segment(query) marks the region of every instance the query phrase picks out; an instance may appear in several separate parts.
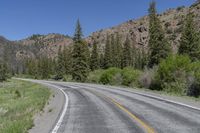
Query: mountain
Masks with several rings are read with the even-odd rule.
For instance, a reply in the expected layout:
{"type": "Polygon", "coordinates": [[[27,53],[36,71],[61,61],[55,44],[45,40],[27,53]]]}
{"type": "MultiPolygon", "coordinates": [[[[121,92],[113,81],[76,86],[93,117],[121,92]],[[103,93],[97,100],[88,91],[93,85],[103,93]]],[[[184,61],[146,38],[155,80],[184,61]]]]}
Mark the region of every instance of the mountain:
{"type": "Polygon", "coordinates": [[[38,58],[44,56],[46,56],[50,58],[53,58],[57,56],[57,52],[59,47],[61,46],[62,47],[71,45],[73,41],[70,37],[59,34],[49,34],[47,35],[32,35],[32,36],[22,40],[18,41],[10,41],[3,37],[0,37],[0,60],[6,60],[12,67],[11,69],[15,71],[23,71],[24,65],[23,67],[25,59],[30,58],[38,58]]]}
{"type": "MultiPolygon", "coordinates": [[[[145,16],[141,18],[136,20],[130,20],[117,26],[110,28],[98,31],[93,33],[88,37],[86,39],[89,44],[91,44],[95,41],[99,43],[99,47],[101,47],[105,45],[107,35],[116,34],[118,33],[121,37],[123,42],[127,36],[132,40],[132,44],[136,46],[136,48],[140,48],[139,49],[143,48],[147,50],[148,48],[148,30],[149,32],[148,25],[149,25],[148,16],[145,16]]],[[[199,24],[200,18],[200,3],[196,3],[188,7],[186,7],[182,6],[175,9],[169,9],[163,13],[162,13],[158,15],[162,23],[163,29],[165,30],[167,38],[171,43],[174,52],[176,52],[178,47],[180,38],[181,36],[181,32],[184,22],[185,17],[187,14],[189,10],[194,13],[195,17],[195,22],[198,29],[200,29],[200,22],[199,24]]]]}
{"type": "MultiPolygon", "coordinates": [[[[73,42],[71,37],[59,34],[50,34],[46,35],[33,35],[25,39],[18,41],[10,41],[4,38],[5,37],[0,37],[0,58],[7,57],[8,62],[12,63],[14,68],[21,69],[23,68],[19,68],[25,58],[38,58],[44,55],[53,58],[57,56],[59,46],[70,46],[73,42]]],[[[105,44],[107,35],[115,34],[113,35],[119,34],[123,43],[126,37],[129,37],[133,45],[138,49],[144,49],[148,52],[148,31],[149,33],[148,24],[148,15],[143,17],[135,20],[130,20],[121,24],[120,25],[94,32],[89,36],[84,39],[88,42],[90,48],[95,40],[98,44],[99,50],[103,51],[105,44]]],[[[194,13],[195,17],[194,16],[197,29],[200,29],[200,3],[196,3],[188,7],[181,6],[175,9],[170,9],[158,15],[161,21],[167,37],[171,44],[174,52],[176,52],[179,45],[180,35],[181,37],[181,32],[184,22],[185,17],[189,10],[194,13]]]]}
{"type": "Polygon", "coordinates": [[[57,54],[58,49],[60,46],[62,47],[71,45],[73,42],[73,40],[68,36],[63,35],[59,34],[50,34],[46,35],[33,35],[30,37],[29,38],[18,41],[16,43],[20,44],[20,45],[25,47],[28,49],[21,49],[23,50],[16,52],[18,53],[17,57],[21,56],[25,56],[28,54],[26,53],[31,53],[27,55],[29,55],[34,58],[35,57],[39,57],[43,55],[45,55],[49,57],[54,58],[57,54]]]}

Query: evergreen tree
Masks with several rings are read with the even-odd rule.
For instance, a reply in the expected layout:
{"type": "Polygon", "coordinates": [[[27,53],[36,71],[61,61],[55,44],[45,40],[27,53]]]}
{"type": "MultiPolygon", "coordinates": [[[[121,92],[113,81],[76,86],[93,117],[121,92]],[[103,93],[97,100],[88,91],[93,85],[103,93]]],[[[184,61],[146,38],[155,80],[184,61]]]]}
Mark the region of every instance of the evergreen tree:
{"type": "Polygon", "coordinates": [[[149,43],[149,49],[150,53],[149,60],[149,67],[153,67],[153,66],[158,64],[159,63],[161,59],[166,58],[169,54],[170,50],[170,46],[166,38],[159,19],[156,12],[156,4],[155,2],[151,2],[150,4],[149,13],[149,38],[150,36],[149,43]]]}
{"type": "Polygon", "coordinates": [[[200,60],[200,41],[199,36],[194,24],[193,15],[192,13],[189,13],[186,18],[185,23],[185,24],[182,34],[180,41],[179,54],[188,54],[191,58],[193,61],[198,60],[200,60]]]}
{"type": "Polygon", "coordinates": [[[117,48],[116,50],[115,39],[114,34],[112,34],[110,40],[110,50],[111,54],[110,52],[111,67],[116,67],[117,63],[116,60],[116,56],[117,50],[116,52],[117,48]]]}
{"type": "Polygon", "coordinates": [[[71,73],[72,61],[72,50],[70,46],[66,47],[65,45],[63,52],[63,56],[64,70],[66,72],[63,72],[67,75],[71,73]]]}
{"type": "Polygon", "coordinates": [[[55,79],[57,80],[62,79],[65,71],[64,68],[64,63],[63,54],[61,46],[60,45],[58,52],[57,60],[56,65],[55,71],[56,73],[55,79]]]}
{"type": "Polygon", "coordinates": [[[0,65],[0,82],[6,81],[8,77],[8,67],[6,62],[1,62],[0,65]]]}
{"type": "Polygon", "coordinates": [[[33,76],[35,76],[37,72],[37,63],[35,59],[29,58],[31,59],[27,59],[26,66],[26,74],[33,76]]]}
{"type": "Polygon", "coordinates": [[[90,69],[93,71],[99,68],[99,57],[98,53],[97,44],[95,41],[93,44],[93,47],[90,61],[90,69]]]}
{"type": "Polygon", "coordinates": [[[100,69],[101,67],[103,70],[104,66],[104,56],[101,52],[99,59],[100,57],[99,61],[100,65],[100,69]]]}
{"type": "Polygon", "coordinates": [[[79,20],[77,22],[74,38],[73,53],[72,52],[73,57],[72,72],[72,76],[73,80],[80,81],[80,82],[84,82],[86,80],[88,73],[89,68],[88,65],[88,60],[89,56],[88,58],[89,52],[88,54],[89,49],[88,51],[88,46],[82,39],[82,31],[79,20]]]}
{"type": "Polygon", "coordinates": [[[50,76],[50,70],[48,64],[48,62],[49,58],[45,56],[43,56],[39,58],[38,61],[38,66],[37,67],[38,71],[37,69],[38,73],[37,77],[41,78],[42,79],[48,79],[50,76]]]}
{"type": "Polygon", "coordinates": [[[106,69],[112,66],[112,58],[111,49],[110,38],[107,34],[107,38],[105,48],[104,61],[104,68],[106,69]]]}
{"type": "Polygon", "coordinates": [[[136,51],[135,58],[135,65],[134,63],[135,68],[143,70],[147,64],[147,55],[144,50],[144,48],[141,49],[143,50],[140,50],[136,51]]]}
{"type": "Polygon", "coordinates": [[[82,30],[79,19],[77,21],[74,37],[73,39],[74,43],[76,43],[77,44],[82,42],[82,38],[83,36],[82,30]]]}
{"type": "Polygon", "coordinates": [[[121,38],[117,32],[117,34],[115,40],[115,47],[116,49],[114,55],[114,59],[116,63],[115,64],[116,67],[121,68],[122,64],[121,65],[122,55],[122,51],[121,38]]]}
{"type": "Polygon", "coordinates": [[[129,37],[128,39],[128,35],[124,44],[123,50],[122,61],[122,68],[126,67],[131,66],[132,62],[132,58],[131,55],[132,57],[132,52],[129,37]]]}

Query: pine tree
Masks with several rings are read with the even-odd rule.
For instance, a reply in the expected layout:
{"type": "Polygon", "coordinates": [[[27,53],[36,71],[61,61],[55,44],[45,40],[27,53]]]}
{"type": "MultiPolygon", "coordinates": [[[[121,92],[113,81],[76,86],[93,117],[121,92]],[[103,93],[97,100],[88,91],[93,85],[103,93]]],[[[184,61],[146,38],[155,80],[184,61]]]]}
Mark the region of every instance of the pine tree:
{"type": "Polygon", "coordinates": [[[124,44],[123,50],[122,61],[122,68],[131,66],[132,62],[132,58],[131,55],[132,57],[132,52],[129,37],[128,39],[128,35],[124,44]]]}
{"type": "Polygon", "coordinates": [[[101,53],[99,58],[100,68],[103,69],[104,67],[104,57],[103,53],[101,53]]]}
{"type": "Polygon", "coordinates": [[[104,61],[104,68],[106,69],[112,66],[112,58],[111,49],[110,38],[107,34],[107,38],[105,48],[104,61]]]}
{"type": "Polygon", "coordinates": [[[149,67],[153,67],[153,66],[158,64],[159,63],[161,59],[165,58],[169,55],[170,51],[170,46],[166,38],[159,19],[157,15],[156,8],[156,4],[155,2],[151,2],[150,4],[149,13],[149,38],[150,36],[149,43],[149,52],[150,50],[149,57],[149,67]]]}
{"type": "Polygon", "coordinates": [[[110,56],[111,54],[110,58],[111,62],[111,67],[116,67],[117,63],[116,60],[116,56],[117,50],[116,52],[115,38],[114,34],[112,34],[110,40],[110,53],[111,51],[110,56]]]}
{"type": "Polygon", "coordinates": [[[65,70],[64,69],[64,62],[62,50],[62,48],[60,45],[58,52],[57,60],[56,65],[55,71],[56,73],[55,79],[58,80],[63,78],[65,70]]]}
{"type": "Polygon", "coordinates": [[[193,61],[198,60],[200,60],[200,39],[197,31],[194,24],[193,15],[192,13],[189,13],[186,18],[185,23],[185,24],[182,34],[180,41],[179,54],[188,54],[191,58],[193,61]]]}
{"type": "Polygon", "coordinates": [[[98,53],[97,44],[95,41],[93,44],[93,47],[90,61],[90,69],[93,71],[99,68],[99,57],[98,53]]]}
{"type": "Polygon", "coordinates": [[[26,64],[26,70],[27,68],[26,73],[27,74],[33,76],[35,76],[37,72],[37,64],[35,59],[29,58],[31,59],[27,59],[26,64]]]}
{"type": "Polygon", "coordinates": [[[117,32],[115,40],[115,46],[116,44],[115,48],[116,48],[114,55],[114,59],[116,62],[115,66],[119,68],[121,68],[122,64],[121,65],[122,55],[122,51],[121,38],[117,32]]]}
{"type": "Polygon", "coordinates": [[[140,49],[142,50],[137,50],[135,56],[135,65],[134,63],[135,68],[143,70],[147,64],[147,56],[144,50],[144,48],[140,49]]]}
{"type": "Polygon", "coordinates": [[[87,43],[82,40],[82,35],[83,37],[82,31],[79,20],[77,22],[74,38],[73,53],[72,52],[73,57],[72,72],[72,76],[73,80],[74,80],[78,81],[83,82],[86,80],[88,73],[89,68],[88,65],[89,58],[88,55],[89,55],[88,50],[89,52],[87,43]]]}
{"type": "Polygon", "coordinates": [[[50,76],[50,70],[48,64],[48,62],[49,58],[45,56],[43,56],[39,58],[38,61],[37,69],[38,73],[37,72],[37,77],[43,79],[48,79],[50,76]]]}
{"type": "Polygon", "coordinates": [[[70,46],[66,47],[65,45],[63,52],[63,57],[64,71],[66,72],[63,72],[67,75],[71,73],[72,61],[72,50],[70,46]]]}
{"type": "Polygon", "coordinates": [[[0,82],[6,81],[8,77],[8,67],[6,62],[1,62],[0,65],[0,82]]]}

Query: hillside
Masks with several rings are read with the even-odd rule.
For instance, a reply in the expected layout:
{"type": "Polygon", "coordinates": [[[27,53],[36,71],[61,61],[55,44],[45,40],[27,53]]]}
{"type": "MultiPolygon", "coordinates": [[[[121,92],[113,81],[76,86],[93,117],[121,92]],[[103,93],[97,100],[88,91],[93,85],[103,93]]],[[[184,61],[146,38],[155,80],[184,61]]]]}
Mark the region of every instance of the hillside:
{"type": "MultiPolygon", "coordinates": [[[[141,18],[136,20],[130,20],[117,26],[110,28],[98,31],[93,33],[87,38],[86,39],[88,43],[93,44],[94,40],[98,42],[100,47],[105,45],[106,37],[107,35],[114,34],[118,33],[122,38],[122,41],[124,41],[127,35],[132,40],[132,44],[136,46],[136,48],[143,48],[147,49],[148,47],[148,16],[145,16],[141,18]]],[[[195,16],[195,20],[197,28],[200,29],[200,22],[199,24],[200,16],[200,4],[193,4],[192,6],[188,7],[184,7],[184,6],[176,8],[177,9],[168,9],[166,12],[159,14],[159,17],[165,30],[167,36],[172,45],[174,53],[175,52],[177,51],[177,47],[179,44],[179,40],[181,35],[182,25],[183,27],[185,17],[189,10],[193,12],[195,16]]]]}
{"type": "Polygon", "coordinates": [[[26,57],[26,52],[31,53],[30,57],[38,57],[43,55],[47,55],[48,57],[52,57],[52,58],[56,56],[57,54],[58,49],[60,46],[62,47],[70,45],[73,42],[71,38],[70,37],[59,34],[50,34],[46,35],[34,35],[26,39],[25,39],[15,42],[23,46],[29,47],[30,49],[25,50],[23,49],[22,51],[18,51],[18,53],[17,57],[22,56],[23,56],[24,53],[26,57]]]}
{"type": "MultiPolygon", "coordinates": [[[[61,46],[67,46],[72,45],[73,41],[71,37],[59,34],[50,34],[46,35],[33,35],[25,39],[18,41],[10,41],[0,36],[0,57],[3,57],[7,55],[8,60],[12,65],[16,69],[21,69],[21,62],[26,58],[36,58],[40,57],[44,55],[53,58],[57,56],[58,48],[61,46]],[[6,54],[2,54],[6,51],[6,54]]],[[[138,49],[144,48],[147,52],[148,48],[148,15],[141,18],[134,20],[130,20],[119,25],[106,29],[94,32],[89,37],[85,38],[91,48],[91,46],[95,40],[98,44],[99,50],[104,50],[105,42],[108,35],[115,34],[113,35],[119,34],[123,43],[127,35],[130,38],[132,43],[138,49]]],[[[195,16],[195,20],[197,28],[200,29],[200,4],[194,4],[189,7],[179,7],[175,9],[170,9],[158,15],[162,23],[164,30],[165,28],[166,35],[170,42],[172,46],[174,52],[176,52],[179,44],[179,40],[181,35],[182,25],[183,27],[185,17],[189,10],[193,12],[195,16]]]]}

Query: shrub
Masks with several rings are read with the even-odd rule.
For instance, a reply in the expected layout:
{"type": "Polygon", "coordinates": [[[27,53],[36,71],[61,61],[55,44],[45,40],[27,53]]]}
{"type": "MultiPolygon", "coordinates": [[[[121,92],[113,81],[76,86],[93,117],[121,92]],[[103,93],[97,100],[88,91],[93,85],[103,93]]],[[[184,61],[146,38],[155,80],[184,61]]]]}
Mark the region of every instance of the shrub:
{"type": "Polygon", "coordinates": [[[15,92],[16,98],[20,98],[21,96],[21,94],[19,90],[15,90],[15,92]]]}
{"type": "Polygon", "coordinates": [[[172,29],[167,29],[166,32],[168,34],[172,34],[173,33],[172,29]]]}
{"type": "Polygon", "coordinates": [[[72,76],[70,75],[64,75],[63,77],[63,81],[68,81],[68,82],[72,81],[72,76]]]}
{"type": "Polygon", "coordinates": [[[157,70],[157,66],[156,66],[152,69],[145,69],[143,73],[142,74],[139,79],[140,87],[145,88],[146,88],[153,90],[161,90],[161,88],[157,82],[155,80],[155,74],[157,70]]]}
{"type": "Polygon", "coordinates": [[[114,85],[120,85],[122,81],[121,74],[121,69],[117,68],[110,68],[106,70],[105,70],[101,76],[100,79],[100,83],[114,85]]]}
{"type": "Polygon", "coordinates": [[[177,24],[177,26],[183,25],[184,21],[183,20],[179,20],[177,24]]]}
{"type": "Polygon", "coordinates": [[[93,83],[99,83],[100,81],[100,79],[104,71],[105,70],[98,69],[100,70],[97,70],[90,72],[88,76],[87,81],[93,83]]]}
{"type": "Polygon", "coordinates": [[[122,76],[123,82],[122,80],[122,85],[136,87],[137,86],[138,88],[139,84],[139,78],[142,72],[133,68],[129,68],[131,67],[127,68],[124,68],[122,71],[122,76]]]}
{"type": "Polygon", "coordinates": [[[188,86],[189,85],[187,92],[187,95],[197,97],[200,95],[200,61],[196,62],[192,62],[194,63],[190,64],[190,68],[191,72],[190,71],[191,78],[188,79],[189,84],[188,82],[188,86]]]}
{"type": "Polygon", "coordinates": [[[172,25],[171,24],[170,22],[169,22],[167,22],[164,24],[166,29],[167,28],[172,25]]]}
{"type": "Polygon", "coordinates": [[[194,81],[189,87],[187,93],[188,96],[192,96],[197,97],[200,95],[200,82],[194,81]]]}
{"type": "Polygon", "coordinates": [[[187,75],[190,70],[190,66],[189,66],[191,62],[188,56],[178,55],[176,56],[170,56],[165,60],[164,60],[159,64],[158,69],[158,70],[155,77],[157,82],[159,83],[163,90],[167,91],[168,92],[173,92],[179,94],[183,94],[186,92],[187,86],[187,75]]]}
{"type": "Polygon", "coordinates": [[[190,70],[192,70],[192,73],[191,73],[195,78],[197,81],[198,82],[200,83],[200,61],[196,61],[198,62],[194,62],[190,64],[190,70]]]}

